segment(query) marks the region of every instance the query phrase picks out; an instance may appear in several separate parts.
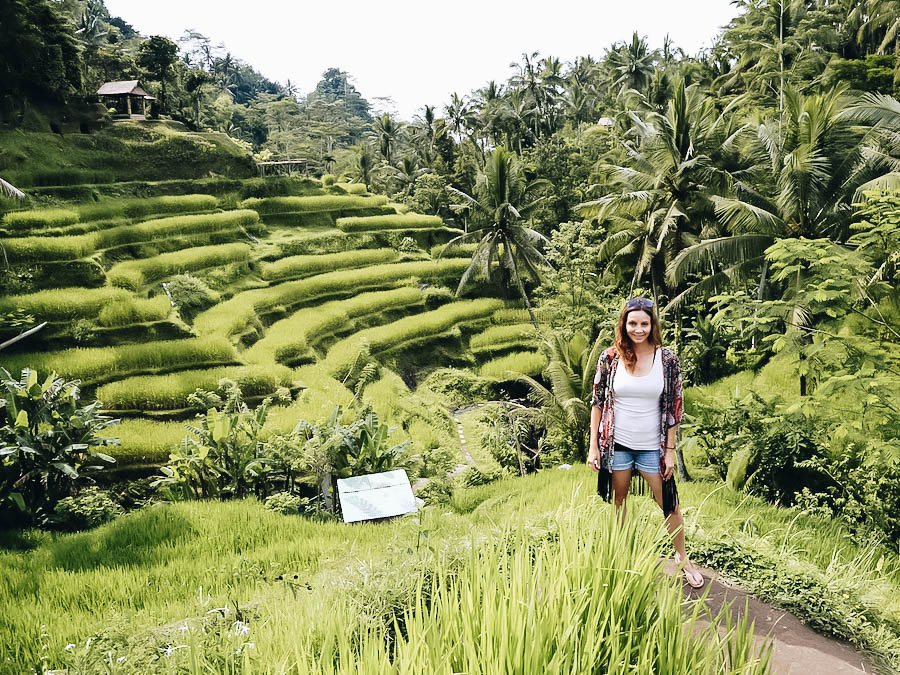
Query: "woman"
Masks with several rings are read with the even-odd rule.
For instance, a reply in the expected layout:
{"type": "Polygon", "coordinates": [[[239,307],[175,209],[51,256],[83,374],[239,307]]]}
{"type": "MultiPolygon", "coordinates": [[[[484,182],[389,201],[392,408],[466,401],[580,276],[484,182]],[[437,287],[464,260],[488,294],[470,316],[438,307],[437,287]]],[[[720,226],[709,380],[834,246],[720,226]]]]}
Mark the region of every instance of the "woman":
{"type": "Polygon", "coordinates": [[[659,322],[652,300],[645,298],[633,298],[626,303],[617,323],[615,345],[600,356],[593,388],[588,464],[598,474],[598,492],[609,502],[611,486],[617,508],[624,510],[632,472],[635,466],[649,485],[654,497],[664,512],[669,530],[674,536],[676,563],[682,564],[686,580],[694,588],[701,588],[705,580],[686,555],[682,518],[674,478],[674,451],[678,426],[683,418],[683,394],[679,362],[673,351],[662,347],[659,322]]]}

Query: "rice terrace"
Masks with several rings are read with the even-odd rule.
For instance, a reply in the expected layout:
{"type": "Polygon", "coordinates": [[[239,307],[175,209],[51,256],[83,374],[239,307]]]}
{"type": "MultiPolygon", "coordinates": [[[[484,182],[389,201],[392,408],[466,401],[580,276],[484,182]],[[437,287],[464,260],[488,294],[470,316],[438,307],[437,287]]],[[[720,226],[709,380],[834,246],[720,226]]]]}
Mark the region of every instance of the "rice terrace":
{"type": "Polygon", "coordinates": [[[448,11],[388,17],[364,7],[343,36],[308,35],[293,70],[278,71],[296,7],[236,17],[209,3],[144,7],[118,0],[7,0],[0,13],[0,674],[183,673],[631,674],[900,673],[900,4],[897,0],[697,1],[695,25],[660,25],[672,5],[644,0],[631,9],[637,30],[612,34],[626,8],[565,7],[542,19],[525,7],[481,47],[460,37],[469,13],[488,25],[501,6],[448,11]],[[409,35],[410,75],[356,30],[377,30],[402,16],[409,35]],[[394,78],[374,85],[371,64],[394,78]]]}

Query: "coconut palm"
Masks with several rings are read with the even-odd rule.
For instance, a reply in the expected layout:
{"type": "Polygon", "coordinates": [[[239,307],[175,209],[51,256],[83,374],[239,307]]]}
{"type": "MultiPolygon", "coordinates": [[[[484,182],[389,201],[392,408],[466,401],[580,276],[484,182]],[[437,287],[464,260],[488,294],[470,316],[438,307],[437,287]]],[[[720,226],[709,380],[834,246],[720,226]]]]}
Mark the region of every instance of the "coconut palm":
{"type": "Polygon", "coordinates": [[[613,84],[622,91],[629,90],[643,91],[648,83],[654,69],[654,52],[650,51],[645,39],[634,32],[630,43],[620,45],[609,53],[607,60],[618,76],[613,84]]]}
{"type": "MultiPolygon", "coordinates": [[[[734,196],[711,196],[718,220],[728,231],[727,235],[703,240],[682,251],[670,264],[667,273],[671,283],[682,283],[692,274],[704,273],[713,262],[717,269],[673,300],[674,305],[688,294],[707,290],[716,284],[746,277],[750,271],[762,268],[759,294],[764,293],[766,273],[763,253],[779,236],[842,239],[847,235],[855,201],[866,188],[900,188],[900,174],[889,169],[898,167],[871,150],[865,141],[866,137],[853,127],[853,119],[877,119],[877,107],[851,106],[841,87],[822,94],[805,96],[786,86],[784,114],[767,118],[752,125],[745,153],[755,165],[749,175],[753,184],[765,186],[760,190],[751,186],[751,181],[735,181],[734,196]]],[[[888,103],[886,99],[870,98],[865,101],[888,103]]],[[[881,129],[891,135],[890,126],[881,129]]],[[[890,104],[882,112],[890,112],[890,104]]]]}
{"type": "Polygon", "coordinates": [[[536,398],[546,419],[564,429],[577,450],[577,457],[583,461],[586,457],[587,435],[590,419],[590,400],[596,366],[604,344],[604,336],[598,336],[592,346],[583,334],[579,333],[569,340],[557,333],[543,341],[542,348],[549,360],[544,372],[549,384],[549,388],[531,377],[521,376],[520,380],[528,385],[536,398]]]}
{"type": "Polygon", "coordinates": [[[404,123],[395,121],[388,113],[384,113],[375,119],[374,124],[374,132],[380,153],[384,159],[389,165],[392,164],[393,150],[399,139],[404,123]]]}
{"type": "Polygon", "coordinates": [[[537,324],[522,278],[524,272],[535,278],[540,278],[540,267],[548,265],[538,246],[548,243],[545,237],[524,223],[545,198],[538,193],[550,186],[548,181],[540,180],[527,183],[516,155],[500,145],[487,156],[485,166],[476,177],[475,197],[453,187],[446,188],[462,202],[451,206],[456,212],[469,210],[476,228],[450,242],[478,242],[470,264],[463,274],[457,290],[458,295],[480,273],[488,279],[492,279],[495,260],[507,272],[524,302],[535,328],[537,324]]]}
{"type": "Polygon", "coordinates": [[[621,189],[576,207],[581,216],[610,221],[610,232],[600,251],[614,265],[633,270],[631,282],[632,290],[648,276],[655,298],[665,286],[665,265],[716,223],[711,195],[726,188],[730,179],[728,173],[719,168],[724,154],[733,151],[732,145],[741,132],[731,111],[741,102],[736,101],[720,113],[716,111],[713,100],[702,93],[697,85],[686,86],[682,79],[677,84],[664,114],[648,113],[645,121],[633,115],[638,140],[627,144],[628,164],[604,166],[604,171],[621,189]]]}

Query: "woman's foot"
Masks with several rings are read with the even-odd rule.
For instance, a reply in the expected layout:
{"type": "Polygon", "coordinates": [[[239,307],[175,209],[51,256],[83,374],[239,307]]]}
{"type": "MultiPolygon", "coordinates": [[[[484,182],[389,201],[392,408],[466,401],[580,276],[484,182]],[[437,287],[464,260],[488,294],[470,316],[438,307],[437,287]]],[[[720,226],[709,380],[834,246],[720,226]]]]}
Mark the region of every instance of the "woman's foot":
{"type": "Polygon", "coordinates": [[[675,561],[677,565],[681,565],[686,580],[691,587],[697,589],[702,588],[705,582],[704,578],[700,572],[689,559],[685,559],[682,564],[681,554],[675,553],[675,561]]]}

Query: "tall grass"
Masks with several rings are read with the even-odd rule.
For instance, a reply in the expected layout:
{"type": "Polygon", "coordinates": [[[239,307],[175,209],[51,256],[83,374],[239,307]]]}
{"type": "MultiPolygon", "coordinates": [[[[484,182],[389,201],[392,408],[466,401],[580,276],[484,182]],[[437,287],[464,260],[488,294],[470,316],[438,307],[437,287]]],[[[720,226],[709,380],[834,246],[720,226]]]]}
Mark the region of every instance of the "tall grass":
{"type": "Polygon", "coordinates": [[[326,211],[335,211],[359,209],[381,206],[388,202],[387,197],[378,195],[374,196],[348,195],[315,195],[302,197],[282,197],[252,198],[244,200],[241,204],[241,208],[254,210],[261,215],[292,213],[302,213],[326,211]]]}
{"type": "Polygon", "coordinates": [[[453,278],[462,273],[469,263],[464,259],[448,259],[450,260],[397,263],[359,269],[331,272],[296,281],[286,282],[270,288],[247,291],[215,306],[198,316],[194,323],[195,329],[202,335],[234,336],[245,330],[262,316],[278,309],[288,309],[295,305],[331,296],[394,287],[405,284],[408,280],[433,281],[453,278]]]}
{"type": "Polygon", "coordinates": [[[64,260],[78,259],[90,255],[99,250],[121,245],[157,240],[174,236],[207,233],[248,226],[257,223],[259,218],[255,211],[240,210],[213,214],[176,216],[148,221],[133,225],[127,225],[79,235],[58,237],[26,237],[5,239],[4,246],[9,260],[13,262],[64,260]]]}
{"type": "Polygon", "coordinates": [[[365,185],[361,183],[336,183],[335,185],[343,190],[347,193],[351,195],[362,195],[368,193],[365,185]]]}
{"type": "Polygon", "coordinates": [[[0,552],[0,603],[17,611],[0,613],[0,632],[8,638],[4,653],[10,672],[26,672],[43,658],[48,669],[68,668],[70,673],[105,672],[104,662],[135,672],[476,673],[767,673],[747,652],[748,626],[734,626],[720,638],[714,619],[708,629],[683,613],[680,583],[660,577],[658,561],[667,540],[657,515],[654,528],[637,503],[626,526],[619,527],[612,508],[592,498],[586,470],[544,474],[459,493],[479,506],[470,515],[422,513],[418,518],[352,526],[274,514],[253,501],[183,503],[137,511],[91,532],[42,538],[31,552],[0,552]],[[235,628],[246,625],[250,632],[241,636],[235,628]]]}
{"type": "Polygon", "coordinates": [[[399,255],[394,249],[379,249],[346,251],[337,253],[312,255],[300,255],[284,258],[272,263],[264,264],[262,268],[262,277],[267,280],[276,281],[302,277],[340,269],[362,267],[370,265],[394,262],[398,259],[399,255]]]}
{"type": "Polygon", "coordinates": [[[18,308],[24,309],[38,321],[47,321],[57,323],[82,319],[96,319],[100,325],[109,327],[128,325],[132,323],[161,320],[169,315],[169,301],[164,297],[149,299],[135,298],[125,290],[107,287],[95,289],[73,288],[51,289],[29,294],[0,297],[0,313],[11,312],[18,308]]]}
{"type": "Polygon", "coordinates": [[[539,375],[547,364],[547,358],[543,353],[532,351],[521,351],[512,353],[486,362],[479,368],[478,373],[483,377],[489,377],[501,380],[508,380],[515,379],[519,374],[528,375],[533,377],[539,375]]]}
{"type": "Polygon", "coordinates": [[[138,290],[144,285],[172,275],[239,262],[247,262],[250,258],[250,245],[242,243],[232,243],[219,245],[198,247],[157,255],[151,258],[127,261],[114,265],[107,273],[107,278],[112,285],[132,290],[138,290]]]}
{"type": "Polygon", "coordinates": [[[122,468],[133,465],[164,464],[172,451],[188,433],[183,422],[160,421],[136,418],[124,419],[117,425],[105,429],[100,435],[109,438],[119,438],[119,445],[109,447],[108,451],[116,460],[115,468],[122,468]]]}
{"type": "Polygon", "coordinates": [[[41,373],[54,371],[63,377],[80,380],[85,384],[98,384],[133,375],[148,373],[162,373],[195,367],[230,364],[236,361],[235,349],[226,340],[211,338],[163,341],[114,347],[90,348],[77,348],[53,352],[19,353],[4,357],[4,367],[13,372],[18,372],[25,367],[36,369],[41,373]]]}
{"type": "Polygon", "coordinates": [[[270,363],[274,361],[289,363],[309,353],[310,345],[325,335],[349,326],[354,318],[382,311],[407,307],[420,304],[424,296],[418,288],[404,287],[397,289],[361,294],[346,300],[328,302],[318,306],[299,310],[290,317],[276,322],[267,329],[265,336],[244,353],[245,358],[251,363],[270,363]]]}
{"type": "Polygon", "coordinates": [[[108,410],[175,410],[189,407],[188,398],[197,388],[215,392],[221,379],[226,378],[236,381],[245,396],[258,396],[272,394],[280,387],[289,387],[292,382],[292,370],[286,367],[275,365],[258,365],[247,367],[230,367],[183,371],[162,375],[130,377],[98,387],[95,396],[108,410]]]}
{"type": "Polygon", "coordinates": [[[346,232],[399,229],[409,230],[422,229],[439,229],[445,227],[441,217],[418,214],[398,214],[389,215],[337,218],[336,223],[338,228],[346,232]]]}
{"type": "Polygon", "coordinates": [[[494,311],[503,305],[502,301],[493,299],[476,299],[455,302],[443,306],[438,309],[407,317],[391,323],[363,330],[335,344],[328,352],[324,365],[333,376],[340,378],[345,376],[349,372],[362,349],[367,348],[374,354],[391,349],[403,347],[414,341],[427,341],[443,334],[459,324],[486,318],[494,311]]]}

